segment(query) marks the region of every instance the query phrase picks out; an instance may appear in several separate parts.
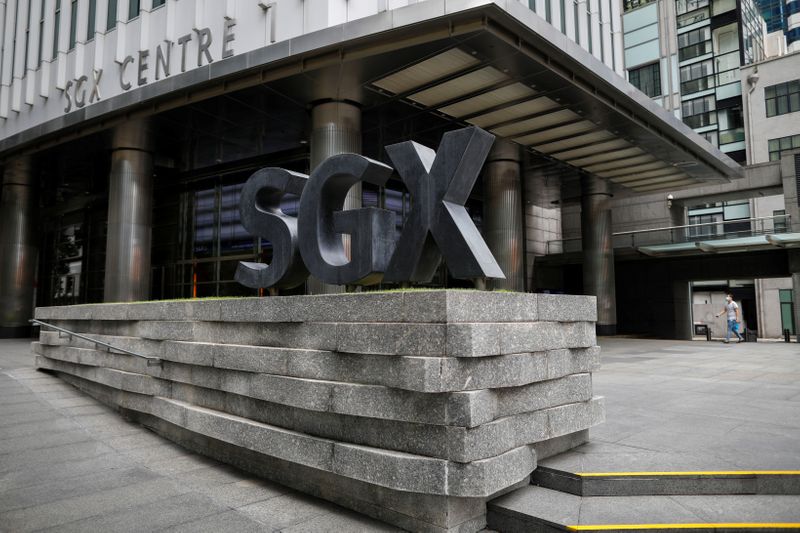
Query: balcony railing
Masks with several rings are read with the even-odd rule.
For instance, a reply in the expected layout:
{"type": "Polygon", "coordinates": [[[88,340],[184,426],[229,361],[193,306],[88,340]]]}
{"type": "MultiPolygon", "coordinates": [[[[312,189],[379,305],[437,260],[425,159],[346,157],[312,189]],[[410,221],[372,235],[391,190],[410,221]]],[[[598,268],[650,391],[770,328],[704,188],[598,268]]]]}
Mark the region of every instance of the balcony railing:
{"type": "MultiPolygon", "coordinates": [[[[718,240],[752,236],[784,233],[788,232],[790,227],[791,215],[781,215],[696,224],[637,230],[613,233],[612,240],[614,248],[633,248],[663,244],[718,240]],[[730,229],[741,227],[745,224],[749,225],[747,229],[730,229]]],[[[581,238],[574,238],[551,241],[547,242],[547,255],[582,251],[581,238]]]]}

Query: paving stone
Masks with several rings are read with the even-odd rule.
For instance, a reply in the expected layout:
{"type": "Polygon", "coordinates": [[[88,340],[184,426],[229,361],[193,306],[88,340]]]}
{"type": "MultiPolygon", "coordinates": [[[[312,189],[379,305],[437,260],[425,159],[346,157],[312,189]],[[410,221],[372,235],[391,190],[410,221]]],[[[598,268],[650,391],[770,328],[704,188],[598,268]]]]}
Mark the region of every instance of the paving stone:
{"type": "Polygon", "coordinates": [[[262,524],[267,525],[275,530],[281,530],[314,517],[321,516],[336,508],[332,503],[321,507],[315,499],[296,493],[292,493],[279,496],[237,508],[239,512],[262,524]]]}
{"type": "Polygon", "coordinates": [[[160,530],[167,527],[227,511],[225,506],[217,504],[209,497],[195,493],[188,493],[151,502],[139,506],[99,515],[65,524],[61,524],[45,531],[83,533],[87,531],[112,531],[116,533],[160,530]]]}
{"type": "Polygon", "coordinates": [[[56,481],[42,485],[30,486],[26,488],[16,488],[0,492],[0,514],[15,510],[41,505],[50,502],[113,489],[156,479],[156,475],[150,471],[142,468],[130,468],[121,470],[105,471],[84,476],[72,477],[64,480],[56,481]]]}
{"type": "Polygon", "coordinates": [[[0,439],[0,454],[10,453],[19,451],[53,447],[65,444],[75,443],[90,440],[90,435],[85,431],[80,429],[65,431],[49,431],[46,433],[9,438],[0,439]]]}
{"type": "Polygon", "coordinates": [[[203,517],[166,528],[162,532],[167,533],[217,533],[221,531],[235,531],[238,533],[272,533],[274,530],[267,525],[255,521],[237,511],[231,510],[221,513],[203,517]]]}
{"type": "Polygon", "coordinates": [[[13,531],[26,532],[57,526],[78,520],[104,514],[108,514],[120,509],[124,509],[178,495],[187,491],[175,485],[172,481],[164,479],[156,479],[122,487],[64,499],[7,512],[0,514],[0,520],[13,531]]]}

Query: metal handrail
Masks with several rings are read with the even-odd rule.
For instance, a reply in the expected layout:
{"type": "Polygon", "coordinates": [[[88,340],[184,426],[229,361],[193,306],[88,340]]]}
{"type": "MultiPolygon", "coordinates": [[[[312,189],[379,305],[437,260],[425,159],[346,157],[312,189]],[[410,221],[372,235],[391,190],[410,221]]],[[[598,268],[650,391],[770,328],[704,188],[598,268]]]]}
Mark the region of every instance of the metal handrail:
{"type": "Polygon", "coordinates": [[[70,338],[74,336],[95,344],[95,347],[102,346],[107,348],[108,352],[112,354],[111,350],[114,350],[122,354],[129,355],[145,359],[147,360],[147,366],[157,366],[161,365],[162,359],[155,357],[142,355],[131,351],[116,347],[108,343],[91,338],[86,336],[37,319],[31,319],[28,321],[32,324],[51,328],[61,333],[67,334],[70,338]]]}
{"type": "Polygon", "coordinates": [[[777,218],[787,219],[791,218],[791,214],[785,214],[783,215],[778,215],[759,217],[744,219],[738,219],[727,221],[723,221],[675,226],[637,230],[618,232],[613,233],[613,236],[622,235],[626,235],[679,229],[694,228],[706,226],[718,226],[722,224],[729,223],[750,222],[760,220],[776,219],[777,218]]]}
{"type": "MultiPolygon", "coordinates": [[[[781,215],[776,215],[733,220],[729,221],[720,221],[654,228],[616,232],[611,235],[615,237],[631,236],[631,246],[633,246],[633,239],[640,234],[649,234],[669,231],[671,236],[675,230],[681,231],[693,228],[710,227],[717,227],[728,223],[753,222],[782,219],[788,223],[791,219],[791,214],[785,214],[781,215]]],[[[768,234],[769,232],[764,230],[764,225],[762,223],[760,232],[752,229],[718,234],[684,237],[689,242],[699,239],[708,240],[716,240],[728,236],[742,233],[752,235],[768,234]]],[[[579,242],[583,239],[580,237],[573,237],[573,238],[553,240],[547,242],[548,255],[550,253],[551,245],[560,243],[563,247],[569,243],[579,242]]],[[[788,227],[783,230],[788,230],[788,227]]]]}

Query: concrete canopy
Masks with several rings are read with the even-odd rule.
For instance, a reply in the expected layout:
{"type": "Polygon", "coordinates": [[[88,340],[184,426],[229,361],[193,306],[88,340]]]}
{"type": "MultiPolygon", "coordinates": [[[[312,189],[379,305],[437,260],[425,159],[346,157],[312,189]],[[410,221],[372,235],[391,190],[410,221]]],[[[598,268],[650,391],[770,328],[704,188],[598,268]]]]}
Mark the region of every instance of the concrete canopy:
{"type": "Polygon", "coordinates": [[[699,183],[727,181],[742,176],[741,167],[521,3],[513,1],[460,1],[428,0],[290,39],[128,92],[1,140],[0,152],[31,151],[106,128],[129,117],[149,115],[264,84],[306,103],[332,98],[358,102],[366,111],[399,100],[415,107],[422,113],[433,113],[458,125],[473,124],[520,144],[561,174],[591,173],[637,192],[679,188],[699,183]]]}

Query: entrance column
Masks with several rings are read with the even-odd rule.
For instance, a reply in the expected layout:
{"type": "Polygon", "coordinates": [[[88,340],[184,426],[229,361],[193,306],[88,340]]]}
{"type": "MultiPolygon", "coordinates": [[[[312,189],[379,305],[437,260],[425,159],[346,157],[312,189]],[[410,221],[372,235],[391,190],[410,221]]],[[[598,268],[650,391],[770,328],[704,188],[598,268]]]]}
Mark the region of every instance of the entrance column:
{"type": "MultiPolygon", "coordinates": [[[[343,101],[325,101],[313,105],[311,113],[310,168],[312,172],[321,163],[330,156],[345,153],[351,153],[360,154],[362,149],[361,126],[361,110],[355,103],[343,101]]],[[[310,276],[307,283],[307,293],[312,294],[323,294],[344,292],[346,287],[324,283],[310,276]]],[[[361,208],[362,204],[362,188],[360,183],[353,186],[346,197],[344,204],[344,210],[361,208]]],[[[345,248],[349,256],[350,242],[350,237],[346,235],[342,237],[345,248]]]]}
{"type": "Polygon", "coordinates": [[[6,162],[0,195],[0,338],[21,337],[28,335],[30,331],[29,319],[33,317],[34,293],[38,255],[38,248],[35,228],[36,220],[34,196],[34,179],[30,157],[22,156],[10,159],[6,162]]]}
{"type": "Polygon", "coordinates": [[[692,305],[691,286],[689,281],[673,281],[673,291],[674,321],[675,319],[674,331],[675,339],[680,340],[692,340],[693,336],[692,305]]]}
{"type": "Polygon", "coordinates": [[[104,292],[104,302],[119,302],[148,300],[150,296],[151,244],[152,235],[153,161],[152,133],[147,120],[130,120],[116,127],[113,133],[109,195],[104,292]]]}
{"type": "Polygon", "coordinates": [[[792,281],[792,291],[794,319],[794,329],[796,336],[796,340],[800,343],[800,250],[789,250],[789,264],[792,281]]]}
{"type": "Polygon", "coordinates": [[[525,288],[524,283],[524,238],[523,234],[520,150],[518,145],[498,139],[495,143],[484,166],[483,180],[484,190],[484,234],[487,244],[506,277],[506,280],[497,279],[491,281],[491,288],[523,292],[525,288]]]}
{"type": "Polygon", "coordinates": [[[616,306],[614,260],[609,186],[607,181],[588,174],[581,174],[581,227],[583,258],[583,280],[584,294],[597,296],[597,333],[601,335],[612,335],[616,333],[616,306]]]}

